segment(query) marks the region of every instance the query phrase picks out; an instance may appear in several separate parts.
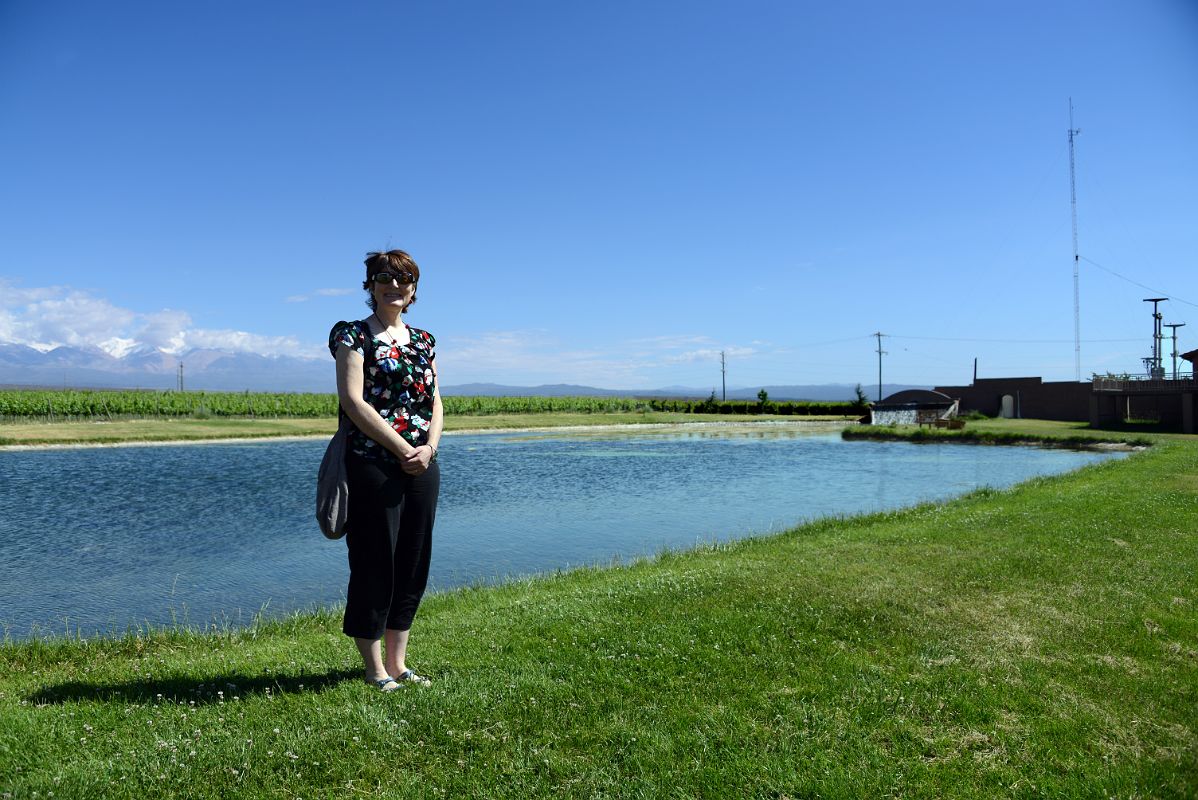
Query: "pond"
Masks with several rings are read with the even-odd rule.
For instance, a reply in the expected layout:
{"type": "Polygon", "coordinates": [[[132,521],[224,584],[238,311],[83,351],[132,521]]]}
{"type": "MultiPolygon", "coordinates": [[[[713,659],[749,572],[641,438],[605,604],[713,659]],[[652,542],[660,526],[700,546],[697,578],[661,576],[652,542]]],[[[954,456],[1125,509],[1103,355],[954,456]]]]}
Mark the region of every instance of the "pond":
{"type": "MultiPolygon", "coordinates": [[[[431,587],[434,591],[580,565],[609,563],[703,543],[783,530],[815,517],[876,511],[954,496],[982,486],[1005,487],[1034,476],[1064,472],[1117,455],[1049,449],[842,441],[836,432],[811,433],[793,425],[747,429],[713,427],[609,432],[446,435],[440,450],[443,485],[435,533],[431,587]]],[[[313,519],[314,477],[325,440],[0,451],[0,622],[9,638],[71,634],[121,634],[132,624],[245,625],[261,611],[268,615],[341,602],[348,570],[344,542],[323,539],[313,519]]]]}

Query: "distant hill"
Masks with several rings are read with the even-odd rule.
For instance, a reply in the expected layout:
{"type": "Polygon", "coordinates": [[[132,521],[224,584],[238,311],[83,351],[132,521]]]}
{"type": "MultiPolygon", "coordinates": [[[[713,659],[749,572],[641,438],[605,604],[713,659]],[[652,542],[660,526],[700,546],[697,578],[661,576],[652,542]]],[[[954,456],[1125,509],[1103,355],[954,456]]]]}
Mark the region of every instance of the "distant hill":
{"type": "Polygon", "coordinates": [[[595,397],[618,396],[638,396],[637,392],[603,389],[589,386],[570,384],[549,384],[530,387],[503,385],[492,383],[471,383],[465,384],[441,386],[441,392],[446,395],[510,397],[539,396],[591,396],[595,397]]]}
{"type": "MultiPolygon", "coordinates": [[[[673,386],[657,389],[614,390],[582,385],[554,384],[525,387],[485,383],[473,383],[442,387],[443,394],[450,395],[512,396],[596,396],[663,397],[686,399],[706,399],[713,390],[693,387],[673,386]]],[[[797,400],[838,401],[855,399],[855,384],[820,384],[816,385],[778,385],[729,389],[726,397],[730,400],[756,400],[758,393],[763,387],[771,400],[797,400]]],[[[901,390],[930,387],[902,384],[883,384],[883,397],[901,390]]],[[[876,400],[877,386],[863,388],[870,400],[876,400]]],[[[717,389],[717,399],[721,395],[717,389]]]]}
{"type": "MultiPolygon", "coordinates": [[[[138,348],[118,357],[96,347],[60,347],[46,352],[18,344],[0,344],[0,385],[39,387],[175,389],[179,363],[184,363],[184,384],[187,389],[217,391],[263,391],[330,392],[334,391],[334,368],[332,359],[312,359],[197,349],[176,356],[151,348],[138,348]]],[[[706,399],[712,388],[678,386],[625,390],[616,390],[576,384],[549,384],[534,386],[517,386],[488,383],[472,383],[441,387],[445,395],[518,396],[586,396],[663,397],[685,399],[706,399]]],[[[762,387],[773,400],[849,401],[855,398],[853,384],[823,384],[815,385],[778,385],[728,388],[727,399],[755,399],[762,387]]],[[[886,383],[883,387],[884,396],[903,389],[928,387],[886,383]]],[[[863,387],[871,399],[876,399],[876,385],[863,387]]]]}

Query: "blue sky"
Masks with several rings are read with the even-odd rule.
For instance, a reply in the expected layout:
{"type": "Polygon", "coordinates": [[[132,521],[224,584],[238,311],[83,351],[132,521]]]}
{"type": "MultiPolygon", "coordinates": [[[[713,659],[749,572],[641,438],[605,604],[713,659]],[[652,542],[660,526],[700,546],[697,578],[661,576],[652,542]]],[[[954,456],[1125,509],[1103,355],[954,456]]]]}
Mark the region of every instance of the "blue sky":
{"type": "Polygon", "coordinates": [[[1147,296],[1166,295],[1165,322],[1181,322],[1180,350],[1198,347],[1198,4],[1191,2],[625,2],[85,3],[0,1],[0,343],[101,345],[115,353],[139,343],[175,350],[203,346],[320,356],[332,322],[364,316],[361,261],[367,250],[402,246],[418,260],[425,276],[408,322],[437,334],[443,382],[582,383],[613,388],[719,385],[718,350],[728,353],[729,386],[876,381],[875,331],[886,332],[885,381],[932,385],[968,382],[977,356],[980,375],[1075,376],[1067,132],[1069,97],[1076,110],[1083,372],[1138,371],[1151,343],[1147,296]]]}

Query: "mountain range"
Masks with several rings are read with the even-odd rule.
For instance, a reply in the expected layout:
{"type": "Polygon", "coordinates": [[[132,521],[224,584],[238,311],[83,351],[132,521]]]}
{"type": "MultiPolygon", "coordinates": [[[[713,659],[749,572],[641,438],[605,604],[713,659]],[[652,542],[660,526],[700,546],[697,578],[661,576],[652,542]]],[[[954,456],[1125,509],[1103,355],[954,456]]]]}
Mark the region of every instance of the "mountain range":
{"type": "MultiPolygon", "coordinates": [[[[238,391],[333,392],[334,370],[332,359],[308,359],[289,356],[271,356],[198,348],[177,356],[143,345],[117,357],[98,347],[62,346],[46,352],[20,344],[0,344],[0,385],[38,387],[175,389],[178,385],[179,366],[182,362],[184,387],[189,390],[238,391]]],[[[441,387],[445,395],[528,396],[614,396],[707,398],[712,388],[673,386],[651,389],[617,390],[571,384],[550,384],[528,387],[483,383],[474,383],[441,387]]],[[[853,384],[820,384],[729,388],[726,399],[756,399],[758,391],[764,388],[772,400],[850,400],[856,398],[853,384]]],[[[883,384],[884,396],[900,390],[919,387],[902,384],[883,384]]],[[[864,387],[864,391],[875,400],[877,385],[864,387]]]]}
{"type": "Polygon", "coordinates": [[[12,385],[33,385],[49,387],[174,389],[178,387],[179,364],[183,364],[184,389],[219,391],[275,391],[330,392],[334,379],[333,361],[282,356],[270,357],[250,353],[205,349],[193,349],[181,355],[170,354],[152,347],[138,346],[119,358],[98,347],[64,346],[45,351],[18,344],[0,344],[0,383],[12,385]]]}

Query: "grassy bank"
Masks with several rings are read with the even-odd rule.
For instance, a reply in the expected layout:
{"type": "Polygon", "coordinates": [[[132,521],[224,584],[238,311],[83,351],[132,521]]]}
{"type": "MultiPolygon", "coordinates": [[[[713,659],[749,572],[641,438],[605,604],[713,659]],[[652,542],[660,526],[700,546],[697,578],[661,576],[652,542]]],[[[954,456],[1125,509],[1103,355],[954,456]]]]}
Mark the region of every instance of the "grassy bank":
{"type": "MultiPolygon", "coordinates": [[[[152,418],[106,421],[12,422],[0,424],[0,445],[99,444],[138,442],[187,441],[317,435],[331,436],[336,428],[336,418],[227,418],[193,419],[152,418]]],[[[520,413],[446,417],[446,431],[542,428],[623,424],[673,424],[782,421],[795,422],[846,419],[839,416],[778,417],[767,415],[724,415],[716,416],[661,412],[625,412],[621,413],[520,413]]]]}
{"type": "Polygon", "coordinates": [[[903,441],[922,443],[957,442],[990,445],[1032,445],[1085,448],[1103,444],[1117,443],[1135,447],[1149,446],[1155,441],[1177,437],[1168,435],[1129,431],[1107,431],[1091,428],[1085,423],[1032,420],[1014,420],[994,419],[970,422],[965,429],[953,430],[909,425],[896,426],[856,425],[841,432],[844,439],[861,439],[903,441]]]}
{"type": "Polygon", "coordinates": [[[1198,451],[1192,441],[1166,441],[1126,459],[1001,491],[981,491],[947,504],[808,525],[788,533],[604,570],[590,570],[429,597],[413,634],[413,664],[434,677],[434,686],[383,696],[357,680],[358,662],[333,612],[302,616],[241,631],[147,632],[115,641],[19,643],[0,647],[0,794],[65,797],[695,797],[1193,797],[1198,785],[1198,451]]]}

